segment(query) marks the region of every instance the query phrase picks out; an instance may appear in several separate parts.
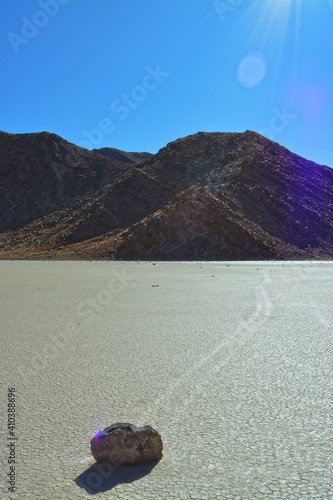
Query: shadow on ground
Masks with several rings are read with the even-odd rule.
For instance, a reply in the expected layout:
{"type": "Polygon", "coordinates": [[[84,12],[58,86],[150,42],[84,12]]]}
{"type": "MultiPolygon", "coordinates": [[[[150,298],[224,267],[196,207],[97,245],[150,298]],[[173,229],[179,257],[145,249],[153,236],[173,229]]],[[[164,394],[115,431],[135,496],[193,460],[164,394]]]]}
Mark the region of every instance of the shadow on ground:
{"type": "Polygon", "coordinates": [[[123,483],[131,483],[149,474],[152,470],[159,462],[158,460],[146,464],[128,465],[123,465],[118,467],[114,467],[108,462],[97,463],[97,462],[90,467],[76,478],[75,481],[80,487],[85,489],[88,493],[93,494],[104,492],[110,490],[116,486],[123,483]]]}

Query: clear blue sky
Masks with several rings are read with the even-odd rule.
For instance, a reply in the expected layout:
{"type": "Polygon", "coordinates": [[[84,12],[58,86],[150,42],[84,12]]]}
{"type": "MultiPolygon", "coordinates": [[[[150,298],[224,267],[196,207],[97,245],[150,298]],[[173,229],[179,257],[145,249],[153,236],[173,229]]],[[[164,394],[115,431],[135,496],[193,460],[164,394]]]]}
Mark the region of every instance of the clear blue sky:
{"type": "Polygon", "coordinates": [[[2,77],[1,82],[1,129],[8,132],[50,131],[87,148],[111,146],[129,151],[149,151],[154,153],[170,141],[200,131],[242,131],[249,129],[262,133],[302,156],[333,167],[333,0],[15,0],[0,0],[2,77]]]}

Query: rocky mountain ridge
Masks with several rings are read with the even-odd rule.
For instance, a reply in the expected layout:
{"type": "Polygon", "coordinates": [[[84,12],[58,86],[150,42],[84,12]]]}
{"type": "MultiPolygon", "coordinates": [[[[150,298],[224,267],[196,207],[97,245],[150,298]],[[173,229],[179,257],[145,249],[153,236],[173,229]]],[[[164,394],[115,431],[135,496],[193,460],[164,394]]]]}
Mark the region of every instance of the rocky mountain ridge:
{"type": "Polygon", "coordinates": [[[0,145],[3,152],[0,170],[2,191],[5,195],[1,200],[0,258],[5,258],[104,259],[195,260],[324,259],[333,257],[333,197],[332,192],[333,170],[301,158],[279,145],[251,131],[241,133],[199,133],[171,142],[156,154],[137,164],[120,162],[77,147],[52,134],[0,134],[0,145]]]}
{"type": "Polygon", "coordinates": [[[81,197],[99,190],[119,178],[126,170],[130,170],[130,166],[114,160],[102,157],[68,142],[56,135],[47,132],[24,134],[11,134],[0,131],[0,149],[1,153],[0,168],[0,231],[19,229],[40,218],[49,215],[58,210],[65,210],[72,206],[81,197]]]}
{"type": "Polygon", "coordinates": [[[141,162],[153,156],[151,153],[143,152],[139,153],[133,152],[126,152],[115,148],[107,147],[103,147],[105,148],[93,149],[93,152],[101,155],[118,161],[124,163],[132,164],[136,164],[141,162]]]}

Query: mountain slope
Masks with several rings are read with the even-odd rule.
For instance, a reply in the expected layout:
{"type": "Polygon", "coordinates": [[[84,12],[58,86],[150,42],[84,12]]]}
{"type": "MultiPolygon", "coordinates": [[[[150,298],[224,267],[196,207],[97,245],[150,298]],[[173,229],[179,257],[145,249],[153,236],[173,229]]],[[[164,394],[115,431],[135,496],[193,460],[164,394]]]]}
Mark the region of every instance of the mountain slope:
{"type": "MultiPolygon", "coordinates": [[[[105,167],[109,175],[101,187],[95,182],[93,191],[86,190],[65,208],[60,207],[35,219],[20,229],[14,227],[0,236],[0,256],[4,258],[12,256],[23,258],[99,258],[122,259],[209,259],[213,260],[234,259],[259,259],[332,258],[333,210],[333,170],[306,160],[256,133],[248,131],[244,133],[200,133],[172,142],[153,156],[138,165],[126,165],[113,162],[105,167]]],[[[68,189],[74,189],[75,177],[68,189]]],[[[102,161],[111,161],[101,156],[102,161]]]]}
{"type": "Polygon", "coordinates": [[[88,193],[92,193],[118,178],[130,167],[114,160],[103,158],[91,152],[73,145],[56,135],[45,132],[28,134],[10,134],[0,131],[0,148],[1,152],[0,175],[0,231],[11,229],[19,229],[32,222],[38,218],[72,206],[75,200],[88,193]]]}
{"type": "Polygon", "coordinates": [[[112,159],[116,160],[120,162],[131,164],[136,164],[141,162],[153,156],[151,153],[143,152],[139,153],[133,152],[126,152],[115,148],[105,147],[106,148],[92,149],[93,152],[112,159]]]}

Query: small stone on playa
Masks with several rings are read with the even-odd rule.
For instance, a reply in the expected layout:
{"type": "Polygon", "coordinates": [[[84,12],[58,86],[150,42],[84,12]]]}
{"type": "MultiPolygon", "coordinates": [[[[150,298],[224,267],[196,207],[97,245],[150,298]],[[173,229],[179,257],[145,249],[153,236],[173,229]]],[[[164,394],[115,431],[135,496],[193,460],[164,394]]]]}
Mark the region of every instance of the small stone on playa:
{"type": "Polygon", "coordinates": [[[162,458],[163,443],[160,434],[149,425],[137,426],[127,423],[115,423],[96,434],[91,441],[91,451],[93,456],[97,462],[108,461],[113,465],[117,466],[131,464],[141,464],[150,462],[154,460],[158,460],[162,458]]]}

